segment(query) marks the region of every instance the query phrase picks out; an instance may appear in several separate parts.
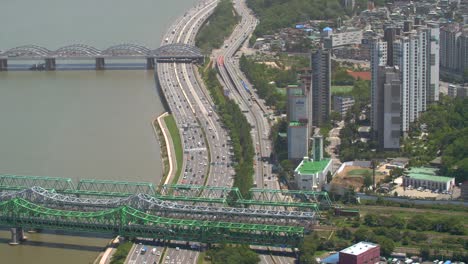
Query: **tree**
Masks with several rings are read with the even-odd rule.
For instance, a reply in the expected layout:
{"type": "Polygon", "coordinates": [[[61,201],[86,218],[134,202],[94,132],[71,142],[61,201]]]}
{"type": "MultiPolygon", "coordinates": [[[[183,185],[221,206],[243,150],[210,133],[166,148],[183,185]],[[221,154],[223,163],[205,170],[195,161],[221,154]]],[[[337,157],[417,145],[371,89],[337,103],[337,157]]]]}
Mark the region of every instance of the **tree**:
{"type": "Polygon", "coordinates": [[[390,171],[390,175],[392,179],[398,178],[399,177],[403,175],[404,169],[396,167],[397,168],[395,168],[390,171]]]}
{"type": "Polygon", "coordinates": [[[354,234],[354,241],[356,242],[365,241],[369,241],[374,239],[375,235],[371,229],[363,227],[360,227],[354,234]]]}
{"type": "Polygon", "coordinates": [[[333,177],[331,172],[329,171],[328,171],[326,176],[327,178],[327,183],[330,183],[332,181],[333,177]]]}
{"type": "Polygon", "coordinates": [[[424,231],[431,230],[432,228],[432,220],[423,215],[416,215],[409,219],[409,220],[407,224],[407,228],[410,229],[420,231],[424,231]]]}
{"type": "Polygon", "coordinates": [[[337,122],[342,120],[342,117],[340,113],[335,111],[331,111],[330,114],[330,116],[329,117],[331,122],[337,122]]]}
{"type": "Polygon", "coordinates": [[[303,241],[299,247],[300,253],[299,259],[300,263],[309,264],[314,264],[316,263],[315,256],[314,256],[316,251],[318,247],[317,242],[318,238],[317,237],[312,235],[307,235],[309,236],[305,236],[303,241]]]}
{"type": "Polygon", "coordinates": [[[231,246],[222,245],[221,248],[211,249],[207,251],[207,255],[211,257],[211,263],[216,264],[257,264],[260,260],[258,254],[252,250],[246,245],[236,246],[235,247],[231,246]]]}
{"type": "Polygon", "coordinates": [[[372,186],[373,181],[372,177],[368,172],[364,177],[364,186],[367,188],[371,186],[372,186]]]}
{"type": "Polygon", "coordinates": [[[368,226],[373,227],[378,226],[380,225],[379,216],[378,216],[374,214],[367,214],[364,218],[364,223],[368,226]]]}
{"type": "Polygon", "coordinates": [[[338,237],[348,240],[350,240],[351,239],[353,234],[352,233],[348,228],[344,228],[339,230],[338,231],[337,233],[338,237]]]}
{"type": "Polygon", "coordinates": [[[393,251],[395,247],[395,246],[394,242],[390,239],[382,236],[380,236],[376,238],[376,243],[378,243],[380,247],[381,253],[382,255],[386,256],[390,256],[393,251]]]}
{"type": "Polygon", "coordinates": [[[429,260],[430,256],[430,250],[429,246],[425,246],[427,245],[420,247],[420,255],[423,260],[429,260]]]}

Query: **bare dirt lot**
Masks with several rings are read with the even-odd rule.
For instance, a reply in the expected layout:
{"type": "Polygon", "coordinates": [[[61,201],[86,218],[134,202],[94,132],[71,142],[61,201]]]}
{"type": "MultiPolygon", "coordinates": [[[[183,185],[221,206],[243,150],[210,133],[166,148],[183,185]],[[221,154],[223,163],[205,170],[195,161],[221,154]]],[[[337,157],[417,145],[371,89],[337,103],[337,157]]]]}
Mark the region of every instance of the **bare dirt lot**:
{"type": "MultiPolygon", "coordinates": [[[[337,174],[333,179],[332,183],[344,187],[353,187],[356,191],[363,186],[364,179],[365,175],[368,174],[372,176],[372,169],[364,167],[356,166],[346,166],[341,173],[337,174]]],[[[376,171],[376,182],[379,182],[384,179],[386,175],[385,175],[380,172],[376,171]]]]}

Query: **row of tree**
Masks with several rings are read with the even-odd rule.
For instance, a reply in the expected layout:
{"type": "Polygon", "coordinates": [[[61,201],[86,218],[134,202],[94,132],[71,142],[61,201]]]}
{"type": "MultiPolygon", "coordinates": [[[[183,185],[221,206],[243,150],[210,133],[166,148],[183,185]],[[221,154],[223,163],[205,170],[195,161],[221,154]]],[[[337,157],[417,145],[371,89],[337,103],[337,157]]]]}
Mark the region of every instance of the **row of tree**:
{"type": "Polygon", "coordinates": [[[230,137],[234,155],[234,167],[236,174],[234,182],[234,187],[238,187],[244,197],[248,197],[248,192],[253,184],[253,179],[252,177],[254,173],[253,159],[255,154],[251,134],[250,135],[251,127],[246,118],[234,100],[224,96],[223,88],[216,77],[216,70],[212,69],[208,67],[203,73],[205,83],[216,106],[216,110],[222,122],[227,128],[230,137]]]}

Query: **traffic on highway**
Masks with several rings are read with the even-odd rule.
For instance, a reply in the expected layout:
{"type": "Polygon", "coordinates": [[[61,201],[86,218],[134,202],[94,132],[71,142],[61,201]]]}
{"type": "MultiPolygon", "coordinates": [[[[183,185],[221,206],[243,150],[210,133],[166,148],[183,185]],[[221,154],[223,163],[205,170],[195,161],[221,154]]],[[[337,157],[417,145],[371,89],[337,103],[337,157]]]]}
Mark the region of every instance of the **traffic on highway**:
{"type": "MultiPolygon", "coordinates": [[[[183,151],[182,173],[177,182],[181,184],[219,186],[231,187],[233,183],[234,171],[232,167],[232,150],[228,133],[219,120],[214,103],[199,77],[195,66],[187,63],[157,63],[156,72],[164,97],[175,120],[181,136],[183,151]]],[[[234,57],[235,53],[243,44],[254,30],[257,20],[242,0],[235,0],[234,4],[237,12],[242,16],[242,20],[233,33],[226,41],[219,54],[225,58],[223,67],[218,66],[220,74],[226,86],[230,90],[234,100],[238,103],[252,126],[252,137],[255,144],[256,153],[254,186],[279,189],[279,184],[271,173],[271,165],[268,161],[271,153],[269,136],[270,125],[266,116],[271,114],[256,95],[244,75],[239,69],[238,64],[234,57]]],[[[198,256],[198,247],[192,247],[184,241],[171,241],[170,247],[153,247],[144,242],[134,246],[134,250],[127,263],[165,263],[169,264],[188,263],[196,263],[198,256]]],[[[202,2],[185,14],[171,27],[163,38],[161,45],[167,45],[175,43],[181,43],[194,45],[196,33],[216,7],[217,0],[202,2]]],[[[262,257],[262,263],[273,263],[271,257],[262,257]]],[[[288,259],[276,259],[276,263],[294,263],[288,259]]]]}

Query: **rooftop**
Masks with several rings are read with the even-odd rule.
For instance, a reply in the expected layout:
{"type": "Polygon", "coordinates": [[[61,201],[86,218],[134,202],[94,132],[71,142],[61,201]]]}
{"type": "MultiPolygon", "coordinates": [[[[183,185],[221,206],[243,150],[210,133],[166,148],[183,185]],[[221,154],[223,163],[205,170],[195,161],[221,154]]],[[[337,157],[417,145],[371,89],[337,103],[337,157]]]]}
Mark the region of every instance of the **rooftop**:
{"type": "Polygon", "coordinates": [[[289,126],[303,126],[307,124],[296,121],[291,121],[289,124],[289,126]]]}
{"type": "Polygon", "coordinates": [[[358,72],[353,71],[349,70],[347,70],[347,74],[351,76],[355,79],[367,80],[371,80],[371,73],[370,71],[358,72]]]}
{"type": "Polygon", "coordinates": [[[406,172],[409,174],[413,174],[411,173],[418,174],[423,174],[435,176],[436,174],[437,169],[425,167],[412,167],[406,172]]]}
{"type": "Polygon", "coordinates": [[[438,182],[442,182],[445,183],[449,181],[454,179],[454,178],[442,176],[435,176],[426,174],[410,173],[407,176],[410,178],[414,179],[430,181],[438,182]]]}
{"type": "Polygon", "coordinates": [[[301,174],[315,174],[315,173],[323,171],[326,167],[331,161],[330,159],[324,159],[320,161],[317,161],[303,160],[296,169],[295,171],[297,171],[301,174]]]}
{"type": "Polygon", "coordinates": [[[353,255],[359,255],[369,250],[370,249],[377,247],[378,245],[368,242],[360,242],[358,243],[353,245],[347,248],[340,251],[340,253],[343,253],[353,255]]]}

